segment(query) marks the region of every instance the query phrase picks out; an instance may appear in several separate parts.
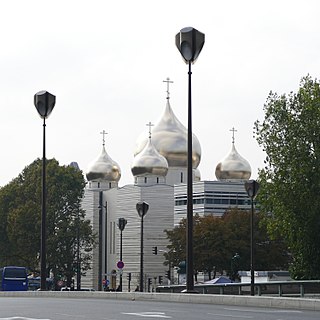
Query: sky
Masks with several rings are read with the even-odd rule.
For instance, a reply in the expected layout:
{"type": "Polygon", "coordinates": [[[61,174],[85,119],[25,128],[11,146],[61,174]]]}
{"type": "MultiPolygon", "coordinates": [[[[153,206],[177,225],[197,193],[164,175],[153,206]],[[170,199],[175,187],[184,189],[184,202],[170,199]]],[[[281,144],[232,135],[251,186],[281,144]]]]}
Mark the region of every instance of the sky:
{"type": "Polygon", "coordinates": [[[187,127],[188,69],[175,45],[175,36],[183,27],[193,27],[205,34],[205,43],[198,59],[192,67],[192,120],[193,132],[199,139],[202,150],[200,169],[202,180],[215,180],[215,166],[231,151],[232,135],[230,129],[235,128],[235,145],[241,156],[248,160],[252,168],[252,178],[256,180],[258,169],[262,168],[265,155],[252,135],[255,120],[263,120],[264,114],[263,107],[270,91],[280,94],[298,90],[300,79],[308,74],[318,79],[320,70],[320,26],[319,22],[320,2],[316,0],[241,0],[218,1],[212,0],[183,1],[177,0],[134,0],[105,1],[57,0],[53,1],[37,0],[2,0],[0,14],[1,45],[0,56],[0,127],[1,159],[0,186],[6,185],[34,160],[42,157],[42,122],[33,103],[33,94],[45,89],[56,96],[56,105],[46,123],[46,158],[56,158],[62,166],[76,161],[85,174],[90,163],[100,154],[102,146],[102,131],[106,130],[106,150],[110,157],[119,164],[122,174],[119,186],[133,183],[131,168],[136,141],[143,132],[147,135],[149,121],[156,124],[165,110],[167,85],[163,81],[169,77],[174,83],[170,85],[170,100],[172,109],[179,120],[187,127]]]}

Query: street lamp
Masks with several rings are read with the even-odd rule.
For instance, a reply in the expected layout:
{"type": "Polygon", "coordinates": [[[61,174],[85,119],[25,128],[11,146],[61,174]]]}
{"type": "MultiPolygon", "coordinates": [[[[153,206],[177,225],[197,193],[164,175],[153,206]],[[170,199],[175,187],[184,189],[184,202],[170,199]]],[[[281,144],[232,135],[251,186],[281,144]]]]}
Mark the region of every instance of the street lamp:
{"type": "MultiPolygon", "coordinates": [[[[127,220],[124,218],[119,218],[118,221],[118,225],[120,232],[120,260],[122,263],[122,233],[127,223],[127,220]]],[[[120,292],[122,292],[122,273],[120,273],[120,292]]]]}
{"type": "Polygon", "coordinates": [[[149,204],[144,201],[142,202],[138,202],[136,205],[136,209],[141,219],[141,227],[140,246],[140,288],[140,292],[143,292],[143,219],[147,212],[149,208],[149,204]]]}
{"type": "Polygon", "coordinates": [[[40,116],[43,120],[43,147],[42,170],[42,202],[41,225],[41,238],[40,261],[41,266],[40,269],[40,274],[41,278],[40,289],[42,290],[46,290],[46,235],[46,149],[45,128],[46,126],[45,119],[49,117],[55,105],[56,97],[48,92],[46,91],[40,91],[34,95],[34,104],[40,116]]]}
{"type": "Polygon", "coordinates": [[[191,92],[191,64],[195,63],[201,51],[205,41],[205,35],[192,27],[182,28],[176,36],[176,45],[184,60],[189,65],[188,78],[188,128],[187,143],[188,147],[187,162],[187,218],[186,251],[187,263],[186,261],[187,269],[186,290],[183,292],[192,293],[194,292],[193,265],[193,185],[192,187],[193,179],[192,156],[192,115],[191,92]]]}
{"type": "Polygon", "coordinates": [[[254,205],[253,201],[258,192],[259,188],[259,184],[257,181],[253,180],[249,180],[245,182],[245,188],[248,195],[251,199],[251,235],[250,239],[251,255],[250,267],[251,271],[251,280],[250,293],[253,297],[254,295],[254,248],[253,244],[254,238],[254,231],[253,233],[254,227],[254,205]]]}

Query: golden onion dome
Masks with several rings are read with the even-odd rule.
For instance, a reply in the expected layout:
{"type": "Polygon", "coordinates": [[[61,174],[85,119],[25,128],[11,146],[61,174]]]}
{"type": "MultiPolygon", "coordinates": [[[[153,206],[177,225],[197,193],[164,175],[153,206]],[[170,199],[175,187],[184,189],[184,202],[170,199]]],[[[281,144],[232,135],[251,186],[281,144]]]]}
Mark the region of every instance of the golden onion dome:
{"type": "MultiPolygon", "coordinates": [[[[167,99],[167,103],[164,114],[152,130],[152,143],[160,154],[165,157],[168,163],[169,167],[187,167],[187,130],[176,117],[173,112],[170,105],[169,99],[167,99]]],[[[201,149],[200,144],[196,136],[193,133],[193,147],[192,164],[193,168],[197,168],[200,162],[201,156],[201,149]]],[[[139,137],[136,145],[135,156],[139,154],[147,144],[147,140],[145,134],[139,137]]]]}
{"type": "Polygon", "coordinates": [[[237,151],[233,142],[231,151],[228,156],[221,161],[216,167],[215,173],[217,180],[246,180],[250,179],[251,173],[251,167],[248,161],[241,156],[237,151]]]}
{"type": "Polygon", "coordinates": [[[151,175],[160,176],[166,176],[168,169],[168,163],[165,157],[164,157],[156,150],[151,141],[150,137],[144,149],[140,153],[135,156],[133,163],[131,167],[132,174],[135,176],[151,175]]]}
{"type": "Polygon", "coordinates": [[[194,181],[199,182],[197,181],[201,181],[201,174],[199,168],[195,168],[197,169],[194,169],[194,181]]]}
{"type": "Polygon", "coordinates": [[[119,165],[114,161],[110,158],[105,149],[104,144],[100,155],[90,164],[87,170],[86,176],[88,181],[94,181],[98,182],[107,181],[111,182],[112,181],[117,182],[120,180],[121,176],[121,171],[119,165]]]}

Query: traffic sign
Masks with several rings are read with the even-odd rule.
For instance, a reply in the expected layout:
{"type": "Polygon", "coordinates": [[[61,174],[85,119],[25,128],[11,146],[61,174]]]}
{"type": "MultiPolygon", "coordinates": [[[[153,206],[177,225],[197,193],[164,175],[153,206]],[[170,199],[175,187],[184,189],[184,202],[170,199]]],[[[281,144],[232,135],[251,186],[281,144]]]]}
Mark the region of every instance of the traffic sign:
{"type": "Polygon", "coordinates": [[[122,262],[121,260],[117,262],[117,268],[119,269],[123,269],[124,265],[123,260],[122,262]]]}

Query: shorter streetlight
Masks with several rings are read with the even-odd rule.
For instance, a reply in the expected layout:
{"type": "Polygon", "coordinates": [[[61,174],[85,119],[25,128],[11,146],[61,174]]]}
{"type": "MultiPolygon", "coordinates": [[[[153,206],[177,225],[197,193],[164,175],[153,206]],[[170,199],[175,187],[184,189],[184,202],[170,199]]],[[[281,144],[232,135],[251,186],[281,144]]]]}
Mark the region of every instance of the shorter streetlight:
{"type": "MultiPolygon", "coordinates": [[[[127,220],[124,218],[119,218],[118,221],[118,225],[120,232],[120,260],[122,263],[122,241],[123,237],[122,236],[123,230],[124,230],[127,223],[127,220]]],[[[122,292],[122,271],[120,274],[120,292],[122,292]]]]}
{"type": "Polygon", "coordinates": [[[34,95],[34,104],[40,116],[43,120],[43,146],[42,169],[42,201],[41,224],[41,237],[40,260],[40,290],[46,290],[46,279],[47,275],[46,268],[46,134],[45,136],[46,130],[45,131],[46,126],[45,119],[49,117],[55,105],[56,100],[55,96],[46,91],[40,91],[34,95]]]}
{"type": "Polygon", "coordinates": [[[140,292],[143,292],[143,219],[147,212],[149,208],[149,204],[144,201],[142,202],[138,202],[136,205],[136,209],[140,218],[141,218],[141,228],[140,247],[140,288],[139,286],[140,292]]]}
{"type": "Polygon", "coordinates": [[[249,180],[245,182],[245,188],[247,193],[251,200],[251,235],[250,239],[251,255],[250,267],[251,271],[251,280],[250,293],[253,297],[254,295],[254,244],[253,246],[254,238],[254,201],[253,201],[257,194],[260,186],[258,182],[254,180],[249,180]]]}

